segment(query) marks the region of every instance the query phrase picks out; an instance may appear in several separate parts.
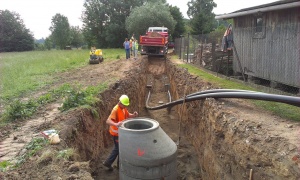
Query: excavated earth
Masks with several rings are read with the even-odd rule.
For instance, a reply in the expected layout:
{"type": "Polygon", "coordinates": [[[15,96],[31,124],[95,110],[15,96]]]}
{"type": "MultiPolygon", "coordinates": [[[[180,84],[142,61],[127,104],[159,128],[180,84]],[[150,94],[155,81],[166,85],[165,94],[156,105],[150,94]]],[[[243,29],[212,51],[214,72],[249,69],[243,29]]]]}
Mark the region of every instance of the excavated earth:
{"type": "Polygon", "coordinates": [[[190,102],[175,106],[171,110],[163,109],[152,111],[144,109],[150,83],[152,96],[149,101],[149,106],[156,106],[168,101],[166,90],[168,87],[173,100],[181,98],[188,94],[199,91],[218,88],[196,76],[189,74],[186,69],[177,67],[178,60],[165,60],[158,58],[148,58],[144,56],[136,60],[121,60],[89,66],[59,75],[59,81],[37,94],[45,93],[46,89],[66,83],[82,84],[83,86],[96,85],[105,81],[110,85],[108,89],[98,95],[101,100],[96,106],[100,118],[95,117],[90,109],[78,108],[62,113],[57,109],[61,106],[61,102],[56,102],[43,107],[35,117],[22,123],[8,125],[1,128],[0,139],[0,161],[10,160],[14,162],[14,158],[26,153],[25,145],[34,137],[41,137],[40,132],[49,129],[58,129],[61,142],[57,145],[47,145],[28,160],[15,169],[10,169],[0,173],[0,179],[47,179],[51,180],[64,179],[84,179],[113,180],[119,177],[118,168],[108,172],[101,164],[109,154],[113,146],[111,137],[108,132],[108,126],[105,122],[111,110],[118,101],[118,97],[123,94],[127,94],[131,101],[129,111],[138,111],[140,117],[145,117],[157,120],[162,128],[178,146],[177,167],[178,179],[267,179],[298,179],[300,174],[299,167],[300,158],[299,153],[299,123],[286,120],[257,108],[249,101],[241,99],[209,99],[190,102]],[[74,148],[75,152],[70,158],[66,159],[57,158],[57,152],[69,148],[74,148]]]}

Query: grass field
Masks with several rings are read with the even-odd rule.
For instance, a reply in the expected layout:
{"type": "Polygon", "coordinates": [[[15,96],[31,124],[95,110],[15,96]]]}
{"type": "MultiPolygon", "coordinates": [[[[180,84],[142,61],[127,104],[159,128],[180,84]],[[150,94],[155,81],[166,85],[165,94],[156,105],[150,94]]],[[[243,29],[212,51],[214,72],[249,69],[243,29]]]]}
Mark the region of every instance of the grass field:
{"type": "MultiPolygon", "coordinates": [[[[53,79],[55,73],[61,72],[80,67],[84,66],[88,64],[89,54],[89,50],[53,50],[49,51],[37,51],[23,52],[1,53],[0,56],[0,74],[1,72],[0,81],[0,99],[5,100],[9,100],[12,98],[17,97],[27,92],[35,90],[44,86],[48,84],[52,83],[53,79]]],[[[114,60],[124,56],[124,49],[104,49],[103,54],[105,61],[114,60]]]]}

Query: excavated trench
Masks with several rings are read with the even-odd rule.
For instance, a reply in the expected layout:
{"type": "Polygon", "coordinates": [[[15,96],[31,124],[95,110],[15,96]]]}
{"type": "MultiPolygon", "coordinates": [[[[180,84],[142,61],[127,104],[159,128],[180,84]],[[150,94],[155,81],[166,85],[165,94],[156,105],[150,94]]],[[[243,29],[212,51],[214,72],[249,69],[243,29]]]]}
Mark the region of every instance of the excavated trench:
{"type": "MultiPolygon", "coordinates": [[[[257,131],[258,125],[240,120],[222,108],[222,103],[216,100],[211,98],[204,100],[191,102],[176,106],[171,109],[163,109],[152,111],[144,109],[149,90],[151,90],[151,96],[149,100],[149,106],[156,106],[169,101],[167,91],[169,88],[172,100],[178,99],[188,94],[199,91],[213,88],[211,84],[189,74],[185,69],[181,69],[168,61],[157,58],[151,58],[143,57],[138,67],[128,72],[126,78],[121,80],[110,87],[110,89],[99,95],[102,100],[98,105],[99,119],[95,118],[90,110],[79,111],[69,122],[70,125],[75,123],[76,127],[65,128],[62,132],[67,138],[67,142],[70,146],[74,146],[80,154],[81,161],[90,161],[91,172],[94,179],[118,179],[119,173],[115,170],[112,172],[107,171],[101,164],[109,154],[113,145],[112,140],[108,132],[108,126],[105,122],[111,110],[115,106],[121,94],[126,94],[130,97],[131,103],[129,111],[138,111],[140,117],[145,117],[157,120],[161,127],[178,146],[177,155],[177,179],[247,179],[251,176],[255,179],[297,179],[299,172],[299,167],[282,156],[276,154],[279,150],[274,150],[274,144],[258,140],[263,134],[257,131]],[[256,138],[249,138],[254,134],[256,138]]],[[[289,143],[284,141],[279,137],[272,137],[270,141],[276,140],[276,147],[290,147],[289,143]]]]}

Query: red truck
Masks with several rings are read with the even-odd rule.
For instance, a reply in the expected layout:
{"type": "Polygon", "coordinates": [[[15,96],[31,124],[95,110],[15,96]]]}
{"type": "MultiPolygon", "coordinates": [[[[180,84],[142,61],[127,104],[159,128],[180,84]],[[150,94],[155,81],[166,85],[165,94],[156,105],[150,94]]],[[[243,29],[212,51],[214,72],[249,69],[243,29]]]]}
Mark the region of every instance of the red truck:
{"type": "Polygon", "coordinates": [[[141,51],[141,55],[155,55],[162,56],[166,57],[168,50],[168,28],[164,27],[149,27],[147,31],[146,35],[141,35],[140,38],[141,51]]]}

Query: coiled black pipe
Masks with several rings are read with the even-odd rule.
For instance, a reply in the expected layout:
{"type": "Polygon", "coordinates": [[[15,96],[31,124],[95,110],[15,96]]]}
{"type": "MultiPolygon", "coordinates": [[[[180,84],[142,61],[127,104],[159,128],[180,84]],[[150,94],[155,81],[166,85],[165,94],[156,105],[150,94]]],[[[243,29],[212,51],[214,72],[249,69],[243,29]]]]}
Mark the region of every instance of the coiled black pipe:
{"type": "Polygon", "coordinates": [[[206,98],[234,98],[251,99],[260,100],[271,101],[289,104],[295,106],[300,107],[300,98],[298,97],[289,96],[283,95],[277,95],[273,94],[263,93],[252,91],[241,92],[244,90],[242,90],[239,92],[235,90],[227,92],[222,92],[221,90],[217,90],[220,92],[215,92],[211,93],[203,92],[200,94],[195,93],[188,95],[184,98],[161,105],[153,107],[149,107],[146,103],[146,109],[151,110],[156,110],[165,108],[169,107],[169,108],[179,104],[183,103],[183,101],[188,102],[205,99],[206,98]]]}

